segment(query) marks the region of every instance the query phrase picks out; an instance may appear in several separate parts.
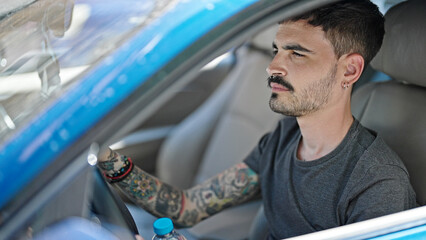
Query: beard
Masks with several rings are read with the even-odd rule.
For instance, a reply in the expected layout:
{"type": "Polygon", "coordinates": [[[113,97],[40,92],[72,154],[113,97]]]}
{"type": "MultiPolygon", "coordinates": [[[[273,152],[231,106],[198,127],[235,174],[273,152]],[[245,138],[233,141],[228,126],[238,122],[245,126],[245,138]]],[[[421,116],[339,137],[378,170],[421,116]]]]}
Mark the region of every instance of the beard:
{"type": "Polygon", "coordinates": [[[335,77],[337,69],[337,65],[335,65],[325,77],[305,88],[297,91],[295,91],[292,85],[280,76],[271,76],[268,80],[268,86],[272,82],[280,84],[290,90],[281,96],[276,93],[272,93],[269,103],[271,110],[278,113],[288,116],[301,117],[317,111],[327,104],[331,95],[332,89],[336,82],[335,77]]]}

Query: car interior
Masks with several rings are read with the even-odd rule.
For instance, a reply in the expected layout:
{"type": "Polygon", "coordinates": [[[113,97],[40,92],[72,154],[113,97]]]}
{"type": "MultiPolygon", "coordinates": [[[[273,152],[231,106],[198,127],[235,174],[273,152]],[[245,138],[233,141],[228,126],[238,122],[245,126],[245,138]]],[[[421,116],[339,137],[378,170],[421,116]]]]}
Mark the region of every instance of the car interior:
{"type": "MultiPolygon", "coordinates": [[[[181,89],[174,92],[174,96],[131,132],[111,145],[112,149],[131,157],[140,168],[179,188],[188,188],[209,178],[244,159],[263,135],[274,128],[282,116],[271,111],[268,104],[270,92],[267,86],[267,75],[265,70],[272,58],[271,47],[277,26],[273,25],[260,32],[245,42],[213,60],[201,69],[197,76],[181,89]]],[[[379,133],[403,160],[409,172],[419,205],[426,205],[425,175],[426,161],[422,161],[426,154],[426,150],[423,146],[426,141],[426,78],[426,71],[423,65],[426,48],[424,41],[426,34],[426,2],[422,0],[384,0],[379,7],[387,8],[397,4],[386,13],[386,35],[381,49],[354,88],[352,103],[353,115],[365,126],[379,133]]],[[[135,233],[139,232],[146,240],[154,235],[151,224],[157,219],[135,205],[120,192],[104,182],[96,168],[86,169],[88,152],[84,152],[78,159],[78,166],[68,166],[79,175],[58,175],[63,181],[49,189],[55,194],[60,191],[61,197],[52,197],[48,206],[32,209],[36,216],[25,223],[26,228],[16,234],[16,239],[27,239],[31,232],[64,218],[68,215],[85,216],[90,215],[90,220],[102,222],[112,232],[131,238],[126,228],[135,233]],[[78,206],[63,212],[64,203],[74,207],[78,201],[78,206]],[[65,179],[78,179],[70,183],[65,179]],[[79,204],[80,199],[84,199],[84,205],[79,204]]],[[[177,229],[188,239],[264,239],[267,233],[267,225],[260,198],[242,205],[230,208],[205,220],[190,229],[177,229]]],[[[4,215],[0,215],[0,227],[4,215]]]]}
{"type": "MultiPolygon", "coordinates": [[[[281,117],[270,111],[267,104],[269,93],[266,87],[266,75],[265,70],[271,58],[270,51],[270,43],[276,32],[272,26],[232,52],[235,59],[221,83],[203,104],[181,121],[176,121],[164,136],[154,161],[139,155],[135,158],[138,165],[142,166],[147,163],[156,163],[147,170],[153,170],[156,176],[168,183],[180,188],[187,188],[203,181],[243,159],[251,150],[261,136],[272,129],[281,117]]],[[[386,35],[382,49],[365,72],[355,87],[352,105],[354,115],[365,126],[379,133],[401,157],[408,168],[420,205],[425,204],[425,189],[422,189],[424,167],[417,158],[425,154],[422,144],[425,136],[421,125],[425,119],[424,111],[425,95],[424,69],[418,56],[419,49],[411,46],[420,46],[425,28],[413,28],[422,22],[424,9],[418,7],[421,1],[410,1],[393,8],[386,15],[386,35]],[[417,9],[417,14],[412,14],[411,8],[417,9]],[[412,59],[419,59],[413,63],[412,59]]],[[[263,216],[260,201],[256,201],[226,210],[198,224],[192,228],[184,230],[186,234],[197,239],[259,239],[265,232],[266,223],[263,216]]],[[[151,223],[156,219],[145,213],[138,214],[137,207],[129,206],[141,231],[151,231],[151,223]]],[[[132,154],[131,149],[145,149],[145,142],[134,139],[130,144],[113,145],[116,150],[125,154],[132,154]]],[[[175,109],[171,101],[164,106],[175,109]]],[[[216,69],[210,69],[210,74],[215,74],[216,69]]],[[[140,131],[146,131],[142,125],[140,131]]],[[[158,112],[165,112],[162,107],[158,112]]]]}

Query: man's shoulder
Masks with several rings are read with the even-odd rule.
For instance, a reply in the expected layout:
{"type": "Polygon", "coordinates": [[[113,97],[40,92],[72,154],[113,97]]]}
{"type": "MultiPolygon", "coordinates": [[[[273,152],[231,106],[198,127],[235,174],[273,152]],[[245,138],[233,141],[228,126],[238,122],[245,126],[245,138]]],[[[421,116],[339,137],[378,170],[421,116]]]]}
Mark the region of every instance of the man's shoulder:
{"type": "Polygon", "coordinates": [[[349,161],[354,161],[352,165],[350,176],[347,187],[350,189],[355,188],[362,188],[384,179],[399,179],[405,182],[409,179],[408,171],[407,170],[399,156],[395,153],[379,134],[360,125],[357,128],[357,133],[352,144],[351,151],[355,151],[352,156],[356,156],[356,159],[352,159],[349,161]]]}
{"type": "Polygon", "coordinates": [[[361,156],[359,163],[367,166],[370,168],[372,167],[389,166],[393,166],[399,168],[404,172],[408,175],[408,173],[401,159],[391,148],[385,141],[381,136],[381,135],[373,131],[368,129],[361,126],[364,129],[362,130],[364,137],[361,137],[358,143],[364,147],[365,149],[364,153],[361,156]],[[366,145],[367,141],[371,144],[366,145]],[[366,138],[371,140],[365,141],[366,138]]]}
{"type": "Polygon", "coordinates": [[[361,190],[384,180],[388,180],[393,179],[393,183],[399,182],[399,184],[405,185],[409,184],[409,175],[407,170],[399,156],[389,147],[381,136],[370,130],[364,128],[362,131],[368,131],[363,133],[365,136],[358,139],[357,143],[363,147],[363,151],[353,169],[350,180],[348,183],[348,188],[355,188],[361,190]],[[366,140],[361,138],[368,138],[371,140],[367,141],[366,140]],[[365,145],[368,141],[369,145],[365,145]]]}
{"type": "Polygon", "coordinates": [[[411,186],[409,179],[409,175],[407,170],[399,156],[387,145],[382,137],[377,133],[369,146],[367,146],[360,157],[354,165],[348,181],[345,187],[345,191],[344,195],[346,200],[357,198],[366,192],[372,192],[378,196],[384,192],[387,194],[395,194],[399,197],[403,197],[410,200],[410,206],[415,204],[415,194],[411,186]],[[388,193],[389,191],[393,193],[388,193]]]}

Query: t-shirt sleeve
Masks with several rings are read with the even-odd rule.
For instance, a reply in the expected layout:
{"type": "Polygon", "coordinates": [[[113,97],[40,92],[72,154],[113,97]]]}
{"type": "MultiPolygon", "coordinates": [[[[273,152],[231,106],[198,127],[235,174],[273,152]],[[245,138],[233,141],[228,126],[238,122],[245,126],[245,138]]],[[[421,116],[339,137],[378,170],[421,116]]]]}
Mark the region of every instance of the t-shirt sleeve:
{"type": "Polygon", "coordinates": [[[244,159],[244,163],[246,163],[251,169],[257,173],[259,173],[260,169],[260,165],[261,157],[266,148],[266,146],[268,142],[270,137],[271,137],[272,133],[267,133],[269,134],[266,134],[262,137],[257,145],[248,156],[244,159]]]}
{"type": "Polygon", "coordinates": [[[363,179],[360,183],[355,194],[350,201],[347,213],[347,220],[346,224],[357,222],[390,214],[416,207],[416,199],[414,191],[410,185],[407,173],[398,166],[390,165],[375,166],[370,168],[363,179]]]}

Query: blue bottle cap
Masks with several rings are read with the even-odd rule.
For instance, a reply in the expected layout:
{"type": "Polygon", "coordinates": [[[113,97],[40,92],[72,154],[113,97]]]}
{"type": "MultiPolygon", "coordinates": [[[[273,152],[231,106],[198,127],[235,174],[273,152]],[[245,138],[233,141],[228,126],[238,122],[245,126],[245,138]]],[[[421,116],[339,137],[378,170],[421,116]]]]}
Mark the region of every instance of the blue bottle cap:
{"type": "Polygon", "coordinates": [[[172,232],[173,228],[174,228],[171,219],[167,218],[158,218],[153,224],[153,226],[155,234],[160,235],[160,236],[165,235],[171,232],[172,232]]]}

